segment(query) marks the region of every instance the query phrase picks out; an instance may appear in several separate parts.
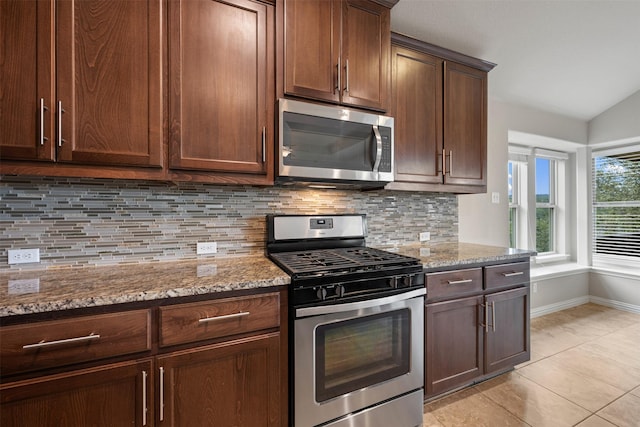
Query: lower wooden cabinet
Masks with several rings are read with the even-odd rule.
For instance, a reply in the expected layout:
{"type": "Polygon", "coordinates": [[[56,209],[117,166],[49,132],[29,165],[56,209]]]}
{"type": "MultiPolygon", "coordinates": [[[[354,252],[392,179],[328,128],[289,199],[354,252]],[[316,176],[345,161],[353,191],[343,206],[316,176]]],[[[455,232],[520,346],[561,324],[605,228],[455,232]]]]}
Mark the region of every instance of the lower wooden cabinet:
{"type": "Polygon", "coordinates": [[[477,296],[430,304],[425,306],[425,375],[425,396],[432,396],[472,381],[483,374],[483,349],[484,345],[483,332],[479,320],[483,311],[481,307],[483,296],[477,296]]]}
{"type": "Polygon", "coordinates": [[[529,315],[530,307],[528,286],[490,294],[485,297],[485,303],[491,312],[491,318],[489,330],[485,335],[485,361],[484,365],[486,374],[500,371],[529,360],[530,356],[530,326],[529,315]]]}
{"type": "Polygon", "coordinates": [[[280,426],[279,347],[279,333],[272,333],[171,354],[157,358],[158,390],[158,425],[175,427],[186,426],[205,426],[270,427],[280,426]]]}
{"type": "Polygon", "coordinates": [[[104,314],[74,316],[64,319],[0,327],[1,356],[21,353],[21,357],[0,357],[0,426],[5,427],[17,426],[59,427],[182,426],[223,427],[279,427],[287,424],[286,353],[286,330],[281,330],[281,293],[271,292],[236,297],[104,314]],[[190,332],[170,345],[147,347],[147,341],[160,336],[162,331],[168,336],[177,336],[181,330],[190,332]],[[16,359],[29,359],[31,363],[15,363],[16,359]],[[121,334],[114,326],[119,319],[121,334]],[[111,353],[101,350],[112,345],[111,353]],[[75,334],[83,335],[78,338],[68,338],[75,334]],[[32,350],[34,339],[38,347],[32,350]]]}
{"type": "Polygon", "coordinates": [[[13,427],[36,426],[40,427],[121,426],[148,426],[153,424],[151,383],[152,361],[148,360],[136,361],[113,364],[102,367],[81,370],[0,385],[0,424],[4,427],[13,427]]]}
{"type": "Polygon", "coordinates": [[[528,261],[497,266],[484,267],[484,283],[478,283],[479,268],[431,273],[426,274],[427,298],[425,306],[425,398],[430,399],[445,392],[466,386],[510,369],[530,359],[530,335],[529,266],[528,261]],[[505,271],[499,270],[500,280],[496,285],[494,270],[499,267],[505,271]],[[503,290],[493,290],[499,285],[503,290]],[[475,295],[467,295],[475,289],[475,295]]]}

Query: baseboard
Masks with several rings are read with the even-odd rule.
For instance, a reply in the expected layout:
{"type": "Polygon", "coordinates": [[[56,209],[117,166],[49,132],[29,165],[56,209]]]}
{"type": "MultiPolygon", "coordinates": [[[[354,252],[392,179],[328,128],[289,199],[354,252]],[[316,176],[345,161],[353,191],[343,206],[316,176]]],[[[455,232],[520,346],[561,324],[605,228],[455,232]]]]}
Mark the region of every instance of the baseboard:
{"type": "Polygon", "coordinates": [[[618,301],[606,299],[599,297],[593,296],[589,296],[589,302],[617,309],[634,313],[640,314],[640,306],[626,303],[618,301]]]}
{"type": "Polygon", "coordinates": [[[530,314],[531,318],[539,317],[544,315],[589,303],[593,297],[583,296],[563,301],[531,309],[530,314]]]}

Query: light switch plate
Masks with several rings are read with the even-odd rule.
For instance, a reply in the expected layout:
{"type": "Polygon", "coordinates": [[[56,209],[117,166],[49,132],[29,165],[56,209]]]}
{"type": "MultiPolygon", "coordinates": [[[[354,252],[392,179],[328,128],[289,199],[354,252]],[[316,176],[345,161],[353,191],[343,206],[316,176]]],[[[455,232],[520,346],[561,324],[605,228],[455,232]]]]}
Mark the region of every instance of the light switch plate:
{"type": "Polygon", "coordinates": [[[500,193],[498,192],[492,192],[491,196],[492,198],[492,203],[495,204],[499,204],[500,202],[500,193]]]}

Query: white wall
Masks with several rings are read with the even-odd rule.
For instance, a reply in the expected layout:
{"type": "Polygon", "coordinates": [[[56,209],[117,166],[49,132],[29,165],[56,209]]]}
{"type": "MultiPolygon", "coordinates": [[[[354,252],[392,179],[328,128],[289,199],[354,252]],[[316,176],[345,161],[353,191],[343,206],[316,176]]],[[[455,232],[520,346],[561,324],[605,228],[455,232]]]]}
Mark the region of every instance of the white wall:
{"type": "Polygon", "coordinates": [[[508,219],[507,169],[508,157],[508,130],[516,131],[585,144],[587,140],[587,122],[521,106],[514,105],[491,99],[488,106],[488,151],[487,194],[459,195],[459,239],[464,242],[503,246],[509,246],[508,219]],[[500,193],[500,204],[491,204],[491,192],[500,193]]]}
{"type": "Polygon", "coordinates": [[[589,271],[584,271],[576,274],[568,274],[561,277],[555,276],[551,278],[540,278],[532,277],[531,280],[532,287],[531,292],[531,307],[532,315],[541,315],[578,305],[586,303],[589,297],[589,271]]]}
{"type": "Polygon", "coordinates": [[[593,301],[599,303],[640,313],[640,280],[639,276],[635,276],[613,272],[608,272],[595,270],[590,273],[589,293],[593,301]]]}
{"type": "Polygon", "coordinates": [[[588,124],[589,145],[593,145],[608,142],[640,138],[640,90],[594,118],[588,124]]]}

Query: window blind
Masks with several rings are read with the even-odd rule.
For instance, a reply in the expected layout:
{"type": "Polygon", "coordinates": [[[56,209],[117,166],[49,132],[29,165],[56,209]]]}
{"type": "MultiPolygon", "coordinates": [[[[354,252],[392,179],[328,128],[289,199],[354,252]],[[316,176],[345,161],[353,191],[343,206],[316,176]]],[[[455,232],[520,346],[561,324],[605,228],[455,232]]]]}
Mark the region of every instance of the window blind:
{"type": "Polygon", "coordinates": [[[630,150],[605,153],[594,153],[592,165],[593,203],[593,255],[605,255],[623,258],[630,257],[637,260],[640,258],[640,151],[638,146],[630,150]]]}

